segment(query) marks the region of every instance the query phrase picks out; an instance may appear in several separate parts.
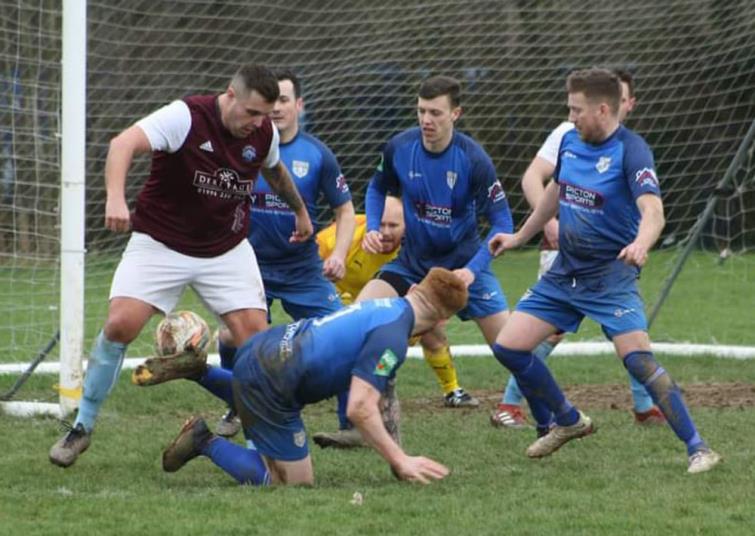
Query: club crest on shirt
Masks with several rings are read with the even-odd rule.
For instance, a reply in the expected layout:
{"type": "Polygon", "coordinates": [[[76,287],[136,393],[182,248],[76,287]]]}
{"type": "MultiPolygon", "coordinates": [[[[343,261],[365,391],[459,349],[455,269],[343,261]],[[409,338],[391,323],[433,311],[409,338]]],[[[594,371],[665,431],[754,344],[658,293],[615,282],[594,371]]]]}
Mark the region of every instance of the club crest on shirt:
{"type": "Polygon", "coordinates": [[[251,162],[256,156],[256,151],[253,146],[249,145],[246,145],[242,150],[242,159],[247,162],[251,162]]]}
{"type": "Polygon", "coordinates": [[[609,169],[611,162],[611,158],[606,156],[601,156],[596,165],[596,170],[600,173],[604,173],[609,169]]]}
{"type": "Polygon", "coordinates": [[[309,161],[292,160],[292,172],[296,177],[301,178],[307,175],[309,170],[309,161]]]}
{"type": "Polygon", "coordinates": [[[293,436],[293,441],[296,446],[300,448],[304,446],[306,443],[306,434],[304,430],[300,430],[300,431],[294,433],[293,436]]]}
{"type": "Polygon", "coordinates": [[[374,374],[378,376],[382,376],[386,377],[390,376],[398,361],[398,359],[394,353],[390,349],[386,349],[381,356],[375,369],[374,374]]]}
{"type": "Polygon", "coordinates": [[[658,180],[654,169],[650,168],[644,168],[636,172],[635,178],[635,182],[641,187],[647,186],[658,187],[658,180]]]}
{"type": "Polygon", "coordinates": [[[446,181],[449,188],[453,189],[457,181],[458,175],[456,172],[451,171],[447,171],[446,181]]]}

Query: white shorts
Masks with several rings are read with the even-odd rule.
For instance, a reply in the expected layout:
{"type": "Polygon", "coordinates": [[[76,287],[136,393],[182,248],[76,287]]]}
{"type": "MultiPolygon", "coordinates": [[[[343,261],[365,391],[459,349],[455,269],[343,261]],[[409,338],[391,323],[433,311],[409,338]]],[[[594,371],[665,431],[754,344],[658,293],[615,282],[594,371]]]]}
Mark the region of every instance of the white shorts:
{"type": "Polygon", "coordinates": [[[248,240],[242,240],[237,246],[220,256],[205,258],[188,256],[171,249],[143,233],[133,232],[113,277],[110,298],[119,297],[136,298],[153,306],[167,314],[174,309],[186,287],[191,286],[214,314],[221,315],[238,309],[267,309],[264,288],[254,252],[248,240]]]}
{"type": "Polygon", "coordinates": [[[538,280],[551,268],[558,254],[558,250],[541,250],[540,255],[540,261],[538,273],[538,280]]]}

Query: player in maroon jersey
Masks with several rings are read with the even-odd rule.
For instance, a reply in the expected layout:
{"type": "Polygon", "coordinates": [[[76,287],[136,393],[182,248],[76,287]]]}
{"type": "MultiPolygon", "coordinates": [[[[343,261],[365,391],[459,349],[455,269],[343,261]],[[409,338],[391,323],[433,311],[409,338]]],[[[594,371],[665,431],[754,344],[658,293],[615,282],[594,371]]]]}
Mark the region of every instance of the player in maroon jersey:
{"type": "Polygon", "coordinates": [[[290,241],[306,241],[314,232],[307,210],[284,164],[279,159],[279,134],[269,118],[279,93],[277,77],[263,65],[244,65],[236,72],[225,92],[219,95],[192,96],[177,100],[137,122],[111,140],[105,167],[107,194],[104,226],[115,232],[133,232],[113,279],[107,320],[94,345],[88,365],[80,407],[72,429],[50,449],[50,462],[68,468],[88,446],[99,409],[117,380],[127,345],[137,337],[152,315],[169,313],[175,306],[186,286],[192,286],[214,314],[219,316],[231,332],[237,346],[267,326],[265,294],[254,253],[247,239],[250,193],[258,171],[296,214],[296,225],[290,241]],[[135,155],[152,152],[151,172],[130,214],[125,197],[125,178],[135,155]]]}

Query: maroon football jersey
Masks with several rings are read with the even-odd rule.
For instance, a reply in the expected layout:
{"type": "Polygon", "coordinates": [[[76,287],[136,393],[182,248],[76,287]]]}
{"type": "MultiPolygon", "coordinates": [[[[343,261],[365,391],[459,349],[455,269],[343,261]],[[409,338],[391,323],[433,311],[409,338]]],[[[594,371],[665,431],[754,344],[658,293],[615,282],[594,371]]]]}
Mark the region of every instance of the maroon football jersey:
{"type": "Polygon", "coordinates": [[[222,124],[216,95],[188,97],[184,99],[191,113],[191,128],[181,148],[174,153],[159,151],[153,153],[150,175],[138,196],[132,218],[133,230],[147,234],[175,251],[195,257],[215,257],[235,247],[248,234],[250,193],[260,168],[268,154],[273,137],[273,126],[269,118],[247,138],[235,138],[222,124]]]}

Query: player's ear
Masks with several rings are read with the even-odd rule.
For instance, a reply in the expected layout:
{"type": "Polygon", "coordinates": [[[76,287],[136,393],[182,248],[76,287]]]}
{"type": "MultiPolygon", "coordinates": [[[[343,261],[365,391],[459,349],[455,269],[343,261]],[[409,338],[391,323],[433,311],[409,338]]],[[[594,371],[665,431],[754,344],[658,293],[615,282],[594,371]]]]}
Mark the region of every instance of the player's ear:
{"type": "Polygon", "coordinates": [[[458,107],[453,108],[451,112],[451,117],[453,122],[457,121],[461,116],[463,112],[463,110],[461,106],[456,106],[458,107]]]}
{"type": "Polygon", "coordinates": [[[298,97],[295,102],[297,111],[300,115],[304,110],[304,102],[302,97],[298,97]]]}

